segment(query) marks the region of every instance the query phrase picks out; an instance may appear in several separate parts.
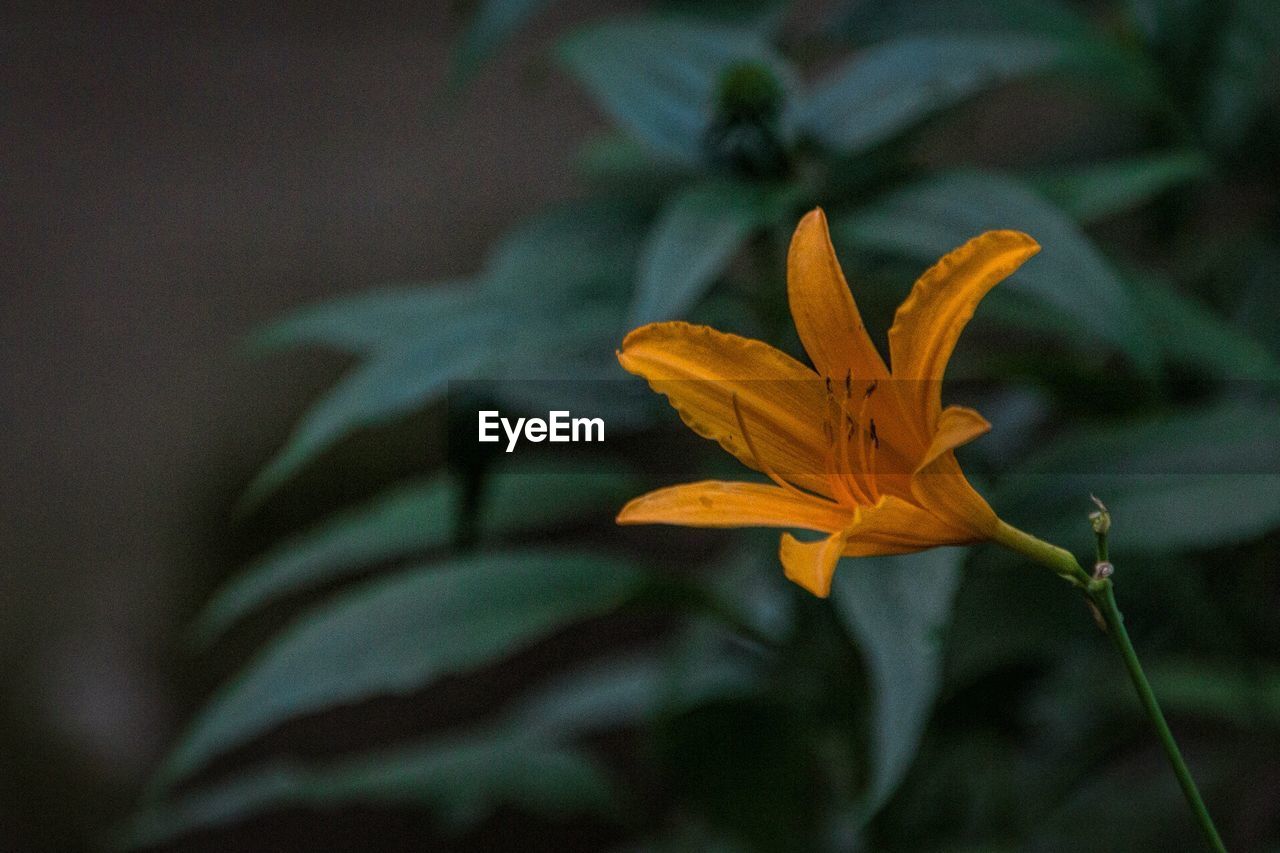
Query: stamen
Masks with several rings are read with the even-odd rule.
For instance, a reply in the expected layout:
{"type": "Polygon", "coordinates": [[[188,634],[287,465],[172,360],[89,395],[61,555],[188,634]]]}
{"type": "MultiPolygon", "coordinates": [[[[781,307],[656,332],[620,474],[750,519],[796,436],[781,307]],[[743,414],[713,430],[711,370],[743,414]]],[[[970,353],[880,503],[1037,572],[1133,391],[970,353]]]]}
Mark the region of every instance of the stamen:
{"type": "Polygon", "coordinates": [[[873,393],[877,390],[878,384],[878,380],[873,380],[868,386],[864,394],[864,399],[870,398],[873,393]]]}
{"type": "Polygon", "coordinates": [[[874,418],[869,418],[869,434],[871,445],[868,451],[868,456],[867,479],[873,502],[879,500],[879,492],[876,481],[875,470],[876,453],[879,448],[879,440],[875,423],[874,418]]]}
{"type": "Polygon", "coordinates": [[[805,492],[792,485],[780,477],[770,466],[766,464],[758,453],[749,435],[736,392],[731,399],[736,419],[746,445],[757,468],[763,472],[776,484],[785,490],[799,497],[811,499],[822,500],[822,498],[805,492]]]}
{"type": "Polygon", "coordinates": [[[844,422],[840,431],[836,457],[834,465],[838,472],[838,477],[842,490],[854,504],[864,504],[868,502],[867,494],[854,474],[850,456],[850,443],[857,430],[857,424],[848,412],[848,396],[840,403],[838,415],[843,417],[844,422]]]}

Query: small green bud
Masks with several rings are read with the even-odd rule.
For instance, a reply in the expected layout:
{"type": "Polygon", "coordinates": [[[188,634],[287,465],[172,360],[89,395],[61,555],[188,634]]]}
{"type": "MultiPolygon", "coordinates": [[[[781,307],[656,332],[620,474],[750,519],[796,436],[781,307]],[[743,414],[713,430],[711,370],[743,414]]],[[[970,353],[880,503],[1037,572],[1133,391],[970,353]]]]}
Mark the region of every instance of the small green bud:
{"type": "Polygon", "coordinates": [[[741,62],[729,66],[723,71],[717,83],[713,115],[704,135],[703,144],[710,163],[735,175],[756,178],[775,178],[787,172],[790,157],[780,135],[780,121],[784,105],[785,88],[771,69],[756,62],[741,62]]]}
{"type": "Polygon", "coordinates": [[[1091,499],[1099,509],[1092,512],[1088,516],[1090,520],[1093,531],[1099,535],[1104,535],[1108,533],[1111,525],[1111,518],[1109,512],[1103,502],[1095,496],[1091,495],[1091,499]]]}
{"type": "Polygon", "coordinates": [[[752,62],[740,62],[730,66],[723,71],[718,82],[716,98],[717,119],[732,121],[752,121],[767,124],[776,120],[781,112],[784,94],[783,87],[771,70],[763,65],[752,62]]]}

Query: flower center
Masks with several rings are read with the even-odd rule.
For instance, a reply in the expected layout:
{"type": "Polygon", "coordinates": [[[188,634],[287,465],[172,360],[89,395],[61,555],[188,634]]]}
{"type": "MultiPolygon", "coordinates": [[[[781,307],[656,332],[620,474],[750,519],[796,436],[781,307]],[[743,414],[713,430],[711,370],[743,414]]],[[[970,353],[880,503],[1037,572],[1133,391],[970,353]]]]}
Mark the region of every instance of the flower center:
{"type": "Polygon", "coordinates": [[[880,442],[875,420],[871,413],[871,402],[879,383],[873,379],[859,394],[850,371],[838,388],[830,377],[825,377],[827,415],[824,421],[824,434],[827,441],[825,471],[833,493],[841,502],[856,505],[873,505],[880,499],[880,493],[875,474],[877,452],[880,442]]]}

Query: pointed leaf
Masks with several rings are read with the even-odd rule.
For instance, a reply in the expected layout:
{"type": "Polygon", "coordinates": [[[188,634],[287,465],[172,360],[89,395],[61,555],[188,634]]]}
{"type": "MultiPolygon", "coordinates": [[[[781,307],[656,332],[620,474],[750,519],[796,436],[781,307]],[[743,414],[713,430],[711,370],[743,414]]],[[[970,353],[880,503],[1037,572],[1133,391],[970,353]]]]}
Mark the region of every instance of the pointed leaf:
{"type": "Polygon", "coordinates": [[[870,676],[874,704],[871,735],[871,779],[861,801],[860,823],[871,819],[894,793],[911,765],[940,688],[945,636],[966,550],[959,548],[939,548],[913,555],[850,560],[836,573],[832,596],[835,609],[863,651],[870,676]]]}
{"type": "Polygon", "coordinates": [[[1200,153],[1188,150],[1151,155],[1074,169],[1057,174],[1031,179],[1029,183],[1034,186],[1047,198],[1079,222],[1087,224],[1141,206],[1172,188],[1204,178],[1209,172],[1209,163],[1200,153]]]}
{"type": "Polygon", "coordinates": [[[1090,548],[1092,535],[1083,520],[1092,493],[1106,501],[1113,519],[1112,552],[1163,552],[1244,542],[1280,527],[1280,405],[1274,397],[1265,402],[1224,402],[1219,405],[1126,423],[1085,427],[1054,439],[1047,449],[1031,457],[1000,483],[992,502],[999,513],[1032,532],[1075,551],[1090,548]]]}
{"type": "Polygon", "coordinates": [[[589,90],[605,113],[660,158],[690,167],[701,163],[703,135],[712,118],[714,93],[721,73],[736,63],[754,62],[776,70],[781,81],[790,77],[782,63],[758,34],[750,30],[673,19],[613,22],[592,27],[577,34],[562,44],[561,55],[570,72],[589,90]]]}
{"type": "Polygon", "coordinates": [[[1061,57],[1062,47],[1056,40],[1013,34],[912,36],[871,46],[819,83],[799,107],[798,125],[828,148],[848,154],[860,152],[906,130],[922,120],[984,90],[1051,67],[1061,57]]]}
{"type": "Polygon", "coordinates": [[[1219,316],[1194,296],[1180,293],[1169,283],[1150,276],[1134,276],[1130,280],[1142,311],[1148,319],[1166,360],[1186,366],[1201,373],[1230,380],[1280,380],[1280,360],[1260,342],[1219,316]]]}
{"type": "MultiPolygon", "coordinates": [[[[371,565],[447,545],[456,530],[458,491],[451,477],[442,475],[432,479],[408,484],[325,520],[310,530],[285,540],[225,584],[205,607],[192,630],[194,640],[202,645],[211,642],[253,609],[291,594],[347,577],[371,565]]],[[[635,480],[625,472],[562,465],[550,471],[516,463],[494,473],[489,480],[479,523],[482,536],[493,537],[545,527],[559,521],[593,511],[609,511],[638,489],[635,480]]]]}
{"type": "Polygon", "coordinates": [[[1127,355],[1136,366],[1150,373],[1155,367],[1156,349],[1152,336],[1130,290],[1092,242],[1064,213],[1014,179],[992,173],[958,172],[930,178],[896,192],[838,222],[836,229],[839,238],[866,249],[889,251],[929,263],[978,234],[994,229],[1013,229],[1027,232],[1041,244],[1043,250],[987,298],[1007,301],[1014,290],[1070,324],[1079,339],[1103,340],[1127,355]]]}
{"type": "Polygon", "coordinates": [[[366,583],[305,614],[263,649],[237,678],[223,688],[199,715],[163,766],[158,784],[166,786],[198,769],[215,755],[246,742],[291,718],[374,696],[416,690],[443,676],[501,658],[572,622],[617,608],[639,589],[644,578],[633,566],[617,560],[566,552],[515,552],[483,555],[414,570],[366,583]]]}
{"type": "Polygon", "coordinates": [[[524,738],[482,733],[450,741],[403,745],[373,753],[313,764],[274,762],[165,801],[147,805],[132,820],[115,847],[127,849],[155,846],[197,831],[229,826],[263,813],[290,808],[331,808],[355,805],[377,806],[419,805],[430,809],[458,830],[483,820],[498,805],[512,804],[532,812],[557,816],[606,810],[611,796],[610,784],[595,761],[572,749],[531,742],[524,738]]]}
{"type": "Polygon", "coordinates": [[[638,278],[630,321],[635,325],[680,317],[700,299],[755,230],[782,217],[786,211],[788,192],[783,188],[765,188],[737,182],[713,181],[694,185],[676,196],[660,215],[649,236],[639,261],[638,278]]]}
{"type": "Polygon", "coordinates": [[[241,500],[241,507],[252,507],[294,475],[304,465],[354,429],[383,425],[417,410],[444,392],[449,381],[469,376],[497,360],[496,347],[491,343],[501,329],[501,316],[496,312],[478,312],[455,324],[434,330],[435,334],[416,343],[378,352],[349,372],[304,415],[282,447],[252,481],[241,500]]]}
{"type": "Polygon", "coordinates": [[[452,322],[457,315],[466,313],[476,298],[476,288],[468,282],[443,282],[435,284],[382,289],[301,308],[253,334],[245,344],[252,354],[302,346],[322,346],[354,354],[365,354],[379,348],[423,336],[441,324],[452,322]]]}
{"type": "Polygon", "coordinates": [[[477,6],[461,38],[454,57],[453,74],[455,86],[464,83],[476,73],[483,64],[489,60],[535,15],[545,7],[551,4],[552,0],[482,0],[477,6]]]}

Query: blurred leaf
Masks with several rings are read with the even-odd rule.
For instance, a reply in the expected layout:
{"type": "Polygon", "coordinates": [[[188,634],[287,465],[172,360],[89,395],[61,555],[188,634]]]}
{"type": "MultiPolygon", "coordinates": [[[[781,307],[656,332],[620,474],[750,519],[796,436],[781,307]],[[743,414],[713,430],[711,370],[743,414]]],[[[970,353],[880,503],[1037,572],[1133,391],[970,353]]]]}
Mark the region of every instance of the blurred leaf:
{"type": "Polygon", "coordinates": [[[942,35],[912,37],[872,46],[827,77],[802,101],[797,123],[828,148],[845,153],[856,153],[886,140],[930,116],[990,87],[1049,67],[1060,58],[1062,46],[1051,40],[1019,35],[942,35]]]}
{"type": "Polygon", "coordinates": [[[527,697],[516,702],[503,716],[509,729],[545,736],[564,737],[630,725],[666,713],[678,712],[709,701],[744,695],[758,688],[759,674],[747,663],[722,653],[713,658],[701,660],[698,669],[683,672],[669,660],[650,654],[638,654],[594,662],[568,674],[562,674],[527,697]]]}
{"type": "MultiPolygon", "coordinates": [[[[452,478],[443,474],[435,478],[406,485],[323,521],[308,531],[285,540],[225,584],[211,599],[193,626],[192,635],[196,643],[209,644],[250,611],[285,596],[346,577],[376,563],[448,545],[457,528],[458,490],[452,478]]],[[[633,476],[617,469],[606,471],[562,463],[550,471],[517,461],[494,472],[487,481],[479,527],[482,537],[493,537],[540,528],[587,512],[611,511],[638,488],[633,476]]]]}
{"type": "Polygon", "coordinates": [[[909,3],[889,3],[861,2],[853,4],[838,28],[862,44],[883,41],[910,33],[954,34],[959,33],[1012,33],[1048,36],[1069,36],[1078,38],[1088,36],[1091,30],[1089,22],[1074,5],[1056,0],[915,0],[909,3]]]}
{"type": "Polygon", "coordinates": [[[631,312],[631,322],[635,325],[678,318],[699,300],[755,230],[782,218],[788,210],[788,203],[793,195],[786,187],[765,187],[739,182],[709,181],[693,185],[676,196],[661,214],[649,235],[639,262],[638,280],[631,312]]]}
{"type": "Polygon", "coordinates": [[[1024,461],[1017,473],[1001,482],[992,502],[999,512],[1035,533],[1070,549],[1085,550],[1093,539],[1085,520],[1091,493],[1105,500],[1112,514],[1111,550],[1119,565],[1125,552],[1166,552],[1190,548],[1204,548],[1246,541],[1280,526],[1280,407],[1274,397],[1265,403],[1225,402],[1217,406],[1125,423],[1089,426],[1055,438],[1044,451],[1024,461]]]}
{"type": "Polygon", "coordinates": [[[636,593],[644,578],[632,565],[618,560],[568,552],[528,551],[479,555],[428,566],[373,581],[343,593],[299,618],[260,652],[240,675],[218,692],[187,731],[158,774],[158,785],[167,786],[198,769],[214,756],[246,742],[291,718],[382,694],[406,692],[422,688],[438,678],[501,658],[575,621],[612,610],[636,593]]]}
{"type": "Polygon", "coordinates": [[[454,85],[461,85],[471,78],[485,62],[489,60],[536,14],[554,0],[480,0],[460,40],[454,57],[453,70],[454,85]]]}
{"type": "Polygon", "coordinates": [[[595,661],[539,687],[504,710],[498,722],[462,736],[396,748],[315,766],[278,762],[144,810],[131,826],[132,847],[159,843],[183,833],[245,820],[259,813],[300,806],[329,808],[364,803],[376,806],[399,803],[429,806],[457,830],[485,819],[495,805],[511,803],[540,814],[563,815],[586,810],[605,811],[609,804],[611,787],[592,760],[558,741],[583,734],[636,724],[662,712],[756,689],[756,674],[740,662],[722,656],[680,681],[670,662],[650,653],[595,661]]]}
{"type": "Polygon", "coordinates": [[[902,557],[868,558],[850,561],[836,573],[832,597],[834,607],[863,652],[870,676],[874,706],[871,736],[871,779],[860,803],[859,824],[870,820],[893,795],[913,761],[941,685],[944,640],[960,578],[965,548],[944,548],[902,557]]]}
{"type": "Polygon", "coordinates": [[[1174,187],[1202,179],[1209,174],[1210,164],[1199,152],[1187,150],[1145,156],[1073,169],[1059,174],[1030,179],[1030,183],[1051,201],[1079,222],[1087,224],[1139,207],[1174,187]]]}
{"type": "Polygon", "coordinates": [[[1232,380],[1280,380],[1280,361],[1259,342],[1226,321],[1193,296],[1178,293],[1170,283],[1160,281],[1151,276],[1136,276],[1131,278],[1138,301],[1154,332],[1167,361],[1184,365],[1200,373],[1232,380]]]}
{"type": "Polygon", "coordinates": [[[432,810],[453,829],[463,829],[486,818],[497,805],[512,804],[534,813],[562,816],[586,811],[603,812],[609,807],[612,787],[595,761],[571,748],[542,744],[508,734],[481,733],[472,737],[399,746],[376,752],[312,765],[280,761],[263,765],[231,778],[181,795],[170,801],[148,805],[135,815],[116,847],[134,848],[165,843],[192,832],[234,824],[266,812],[292,808],[330,808],[360,804],[369,806],[420,805],[432,810]]]}
{"type": "Polygon", "coordinates": [[[450,381],[475,375],[479,370],[497,365],[504,354],[499,342],[504,326],[501,312],[496,308],[476,311],[438,328],[417,343],[379,351],[350,371],[308,410],[276,455],[256,476],[241,498],[241,508],[252,507],[290,478],[297,470],[342,437],[356,429],[388,423],[418,409],[443,393],[450,381]]]}
{"type": "Polygon", "coordinates": [[[691,167],[701,163],[703,136],[711,121],[715,94],[720,75],[732,65],[751,61],[776,71],[781,81],[790,78],[782,62],[758,34],[748,29],[672,19],[605,23],[583,30],[561,44],[561,55],[570,72],[584,85],[613,120],[661,158],[691,167]]]}
{"type": "MultiPolygon", "coordinates": [[[[1192,6],[1192,15],[1181,21],[1196,52],[1183,61],[1183,67],[1189,66],[1196,71],[1194,83],[1204,91],[1191,93],[1200,96],[1196,105],[1196,117],[1201,132],[1210,146],[1218,150],[1237,148],[1267,110],[1274,111],[1280,98],[1280,14],[1273,0],[1231,0],[1227,2],[1192,6]]],[[[1165,12],[1179,4],[1164,3],[1160,11],[1165,12]]]]}
{"type": "Polygon", "coordinates": [[[881,42],[913,36],[933,36],[941,38],[1032,38],[1054,44],[1059,54],[1050,71],[1055,80],[1076,85],[1092,96],[1121,101],[1131,107],[1164,107],[1159,71],[1144,52],[1096,25],[1079,4],[1048,0],[915,0],[909,3],[859,3],[838,28],[859,45],[872,47],[881,42]]]}
{"type": "Polygon", "coordinates": [[[634,198],[642,198],[651,194],[659,199],[689,176],[685,170],[654,162],[647,148],[629,136],[618,133],[609,133],[588,139],[578,150],[574,159],[575,170],[587,184],[629,194],[634,198]]]}
{"type": "Polygon", "coordinates": [[[1280,279],[1280,245],[1271,233],[1267,238],[1234,243],[1230,249],[1237,262],[1225,270],[1239,290],[1234,300],[1233,318],[1236,326],[1245,330],[1268,349],[1275,358],[1280,358],[1280,288],[1275,285],[1280,279]]]}
{"type": "Polygon", "coordinates": [[[613,296],[623,301],[630,295],[631,275],[649,219],[648,210],[624,198],[603,198],[578,201],[556,206],[523,222],[503,237],[492,251],[481,277],[488,294],[500,294],[508,301],[514,296],[537,303],[554,295],[571,298],[613,296]]]}
{"type": "Polygon", "coordinates": [[[1151,333],[1129,289],[1088,237],[1061,211],[1014,179],[992,173],[956,172],[924,179],[838,221],[833,228],[838,237],[864,249],[891,251],[928,264],[986,230],[1009,228],[1027,232],[1041,244],[1043,250],[991,294],[993,299],[1002,301],[1004,292],[1015,289],[1034,299],[1038,305],[1074,325],[1078,338],[1105,341],[1127,355],[1136,366],[1149,373],[1155,369],[1156,349],[1151,333]]]}
{"type": "Polygon", "coordinates": [[[252,354],[303,346],[322,346],[354,354],[366,354],[384,346],[410,339],[454,317],[468,313],[477,298],[477,289],[470,282],[442,282],[434,284],[372,291],[301,308],[251,335],[245,344],[252,354]]]}

